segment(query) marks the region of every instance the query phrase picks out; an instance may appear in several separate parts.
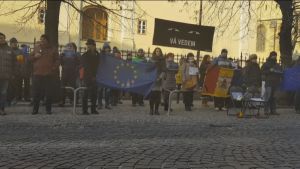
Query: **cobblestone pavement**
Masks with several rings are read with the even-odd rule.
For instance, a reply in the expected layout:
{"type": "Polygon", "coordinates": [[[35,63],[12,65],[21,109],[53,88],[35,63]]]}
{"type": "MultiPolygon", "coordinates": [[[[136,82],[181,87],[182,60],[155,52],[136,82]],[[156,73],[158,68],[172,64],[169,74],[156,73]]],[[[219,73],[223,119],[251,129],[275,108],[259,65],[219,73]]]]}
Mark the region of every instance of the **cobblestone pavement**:
{"type": "Polygon", "coordinates": [[[70,107],[64,108],[54,108],[54,115],[46,115],[42,109],[40,114],[34,116],[30,114],[31,108],[27,106],[18,106],[7,110],[8,116],[0,116],[0,169],[10,168],[15,169],[48,169],[52,168],[63,169],[99,169],[103,168],[112,169],[168,169],[221,168],[225,169],[262,168],[300,168],[300,115],[289,109],[279,109],[280,115],[264,119],[248,118],[240,119],[233,116],[226,116],[226,112],[218,112],[208,108],[202,108],[197,104],[192,112],[183,112],[183,105],[175,105],[174,110],[169,118],[165,113],[160,116],[148,116],[148,107],[131,107],[127,101],[125,104],[115,107],[112,111],[102,110],[99,115],[73,115],[70,107]]]}

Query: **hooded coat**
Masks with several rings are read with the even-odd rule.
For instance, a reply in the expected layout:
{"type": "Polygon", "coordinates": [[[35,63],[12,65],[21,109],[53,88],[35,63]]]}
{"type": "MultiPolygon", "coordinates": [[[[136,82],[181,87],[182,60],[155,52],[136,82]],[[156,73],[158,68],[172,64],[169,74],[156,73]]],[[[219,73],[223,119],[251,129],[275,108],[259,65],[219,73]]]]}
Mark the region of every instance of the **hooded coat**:
{"type": "Polygon", "coordinates": [[[249,65],[246,66],[244,72],[244,82],[247,87],[254,86],[259,87],[261,84],[261,71],[259,66],[258,63],[250,62],[249,65]]]}
{"type": "Polygon", "coordinates": [[[14,74],[14,69],[16,61],[16,57],[13,52],[11,48],[7,44],[4,44],[0,45],[0,79],[10,79],[14,74]]]}
{"type": "Polygon", "coordinates": [[[262,71],[262,80],[264,80],[266,86],[274,87],[278,87],[280,84],[282,77],[282,71],[283,73],[281,66],[276,62],[276,58],[274,61],[270,56],[265,63],[263,65],[261,69],[262,71]]]}
{"type": "Polygon", "coordinates": [[[157,76],[156,81],[153,86],[152,91],[161,91],[162,89],[162,82],[165,74],[166,66],[165,58],[162,56],[154,56],[151,58],[151,62],[155,64],[157,69],[157,76]]]}

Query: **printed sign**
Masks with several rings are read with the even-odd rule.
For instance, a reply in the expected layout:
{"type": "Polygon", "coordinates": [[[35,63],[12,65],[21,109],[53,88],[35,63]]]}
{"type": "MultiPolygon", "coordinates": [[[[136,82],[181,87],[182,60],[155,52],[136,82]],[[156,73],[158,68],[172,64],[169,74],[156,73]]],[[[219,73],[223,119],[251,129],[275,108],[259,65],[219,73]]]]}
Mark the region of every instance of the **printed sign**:
{"type": "Polygon", "coordinates": [[[153,45],[158,45],[171,47],[191,49],[195,50],[199,50],[211,52],[212,48],[214,33],[215,28],[210,26],[203,26],[192,24],[177,22],[166,20],[155,18],[155,27],[153,39],[153,45]]]}

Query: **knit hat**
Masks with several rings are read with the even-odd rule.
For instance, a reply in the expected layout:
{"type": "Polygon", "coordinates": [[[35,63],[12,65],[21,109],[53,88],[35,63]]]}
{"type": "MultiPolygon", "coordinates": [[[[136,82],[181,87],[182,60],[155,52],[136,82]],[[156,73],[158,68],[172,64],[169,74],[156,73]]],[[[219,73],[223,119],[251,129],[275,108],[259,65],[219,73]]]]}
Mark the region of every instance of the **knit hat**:
{"type": "Polygon", "coordinates": [[[108,48],[111,49],[111,48],[108,42],[104,42],[102,49],[108,48]]]}
{"type": "Polygon", "coordinates": [[[95,41],[92,39],[87,39],[86,45],[96,45],[95,41]]]}
{"type": "Polygon", "coordinates": [[[14,37],[10,39],[10,43],[18,43],[17,39],[14,37]]]}

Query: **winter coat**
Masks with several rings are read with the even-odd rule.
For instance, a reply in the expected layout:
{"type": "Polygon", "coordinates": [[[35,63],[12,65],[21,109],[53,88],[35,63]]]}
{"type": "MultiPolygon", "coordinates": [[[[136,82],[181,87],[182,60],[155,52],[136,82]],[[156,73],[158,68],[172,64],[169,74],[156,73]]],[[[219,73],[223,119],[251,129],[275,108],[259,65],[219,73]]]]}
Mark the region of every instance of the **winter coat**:
{"type": "Polygon", "coordinates": [[[94,52],[88,51],[84,53],[81,58],[81,66],[83,67],[84,71],[84,75],[83,80],[86,82],[91,81],[95,81],[99,63],[99,58],[100,56],[98,52],[96,51],[94,52]]]}
{"type": "Polygon", "coordinates": [[[145,57],[142,57],[136,56],[132,58],[132,62],[135,63],[137,63],[146,62],[146,61],[145,57]]]}
{"type": "Polygon", "coordinates": [[[278,87],[280,85],[282,77],[282,69],[280,65],[274,61],[270,59],[267,59],[267,62],[263,64],[262,69],[261,67],[262,73],[262,80],[266,81],[265,82],[265,86],[268,87],[278,87]]]}
{"type": "Polygon", "coordinates": [[[189,62],[183,64],[182,76],[182,80],[183,88],[186,88],[185,85],[186,82],[191,80],[195,82],[195,84],[194,88],[191,88],[187,90],[192,90],[197,86],[198,78],[198,74],[196,75],[190,75],[190,68],[192,67],[197,68],[196,63],[192,62],[194,63],[187,63],[189,62]]]}
{"type": "Polygon", "coordinates": [[[261,71],[259,66],[258,63],[256,63],[250,62],[249,65],[247,65],[244,69],[243,75],[244,79],[244,84],[248,87],[254,86],[256,87],[260,87],[261,85],[261,71]]]}
{"type": "Polygon", "coordinates": [[[220,67],[227,68],[233,68],[233,66],[232,62],[228,60],[228,59],[221,56],[220,56],[216,58],[215,58],[212,63],[214,65],[216,65],[220,67]]]}
{"type": "Polygon", "coordinates": [[[2,44],[4,45],[0,45],[0,79],[10,79],[14,74],[15,69],[16,57],[13,52],[11,48],[6,44],[2,44]]]}
{"type": "Polygon", "coordinates": [[[39,75],[41,76],[54,75],[58,73],[60,61],[58,52],[57,48],[53,47],[49,45],[46,46],[36,45],[32,53],[30,55],[30,61],[32,62],[33,66],[33,75],[39,75]],[[41,57],[37,58],[34,57],[37,52],[41,53],[41,57]]]}
{"type": "Polygon", "coordinates": [[[206,75],[207,69],[211,63],[210,62],[206,62],[206,63],[201,64],[199,70],[200,77],[199,81],[199,85],[202,86],[203,86],[204,80],[206,75]]]}
{"type": "Polygon", "coordinates": [[[63,77],[68,76],[70,76],[77,77],[79,72],[79,62],[80,55],[79,53],[75,53],[75,51],[69,51],[65,50],[61,55],[61,58],[62,74],[63,77]]]}
{"type": "Polygon", "coordinates": [[[164,75],[163,84],[163,89],[172,90],[176,89],[176,77],[175,79],[176,74],[178,71],[178,64],[173,61],[171,62],[166,62],[166,70],[164,75]]]}
{"type": "Polygon", "coordinates": [[[161,91],[162,89],[162,82],[165,75],[166,65],[165,58],[161,56],[157,57],[152,57],[150,61],[151,62],[155,64],[157,69],[157,77],[155,82],[152,88],[152,91],[161,91]]]}

